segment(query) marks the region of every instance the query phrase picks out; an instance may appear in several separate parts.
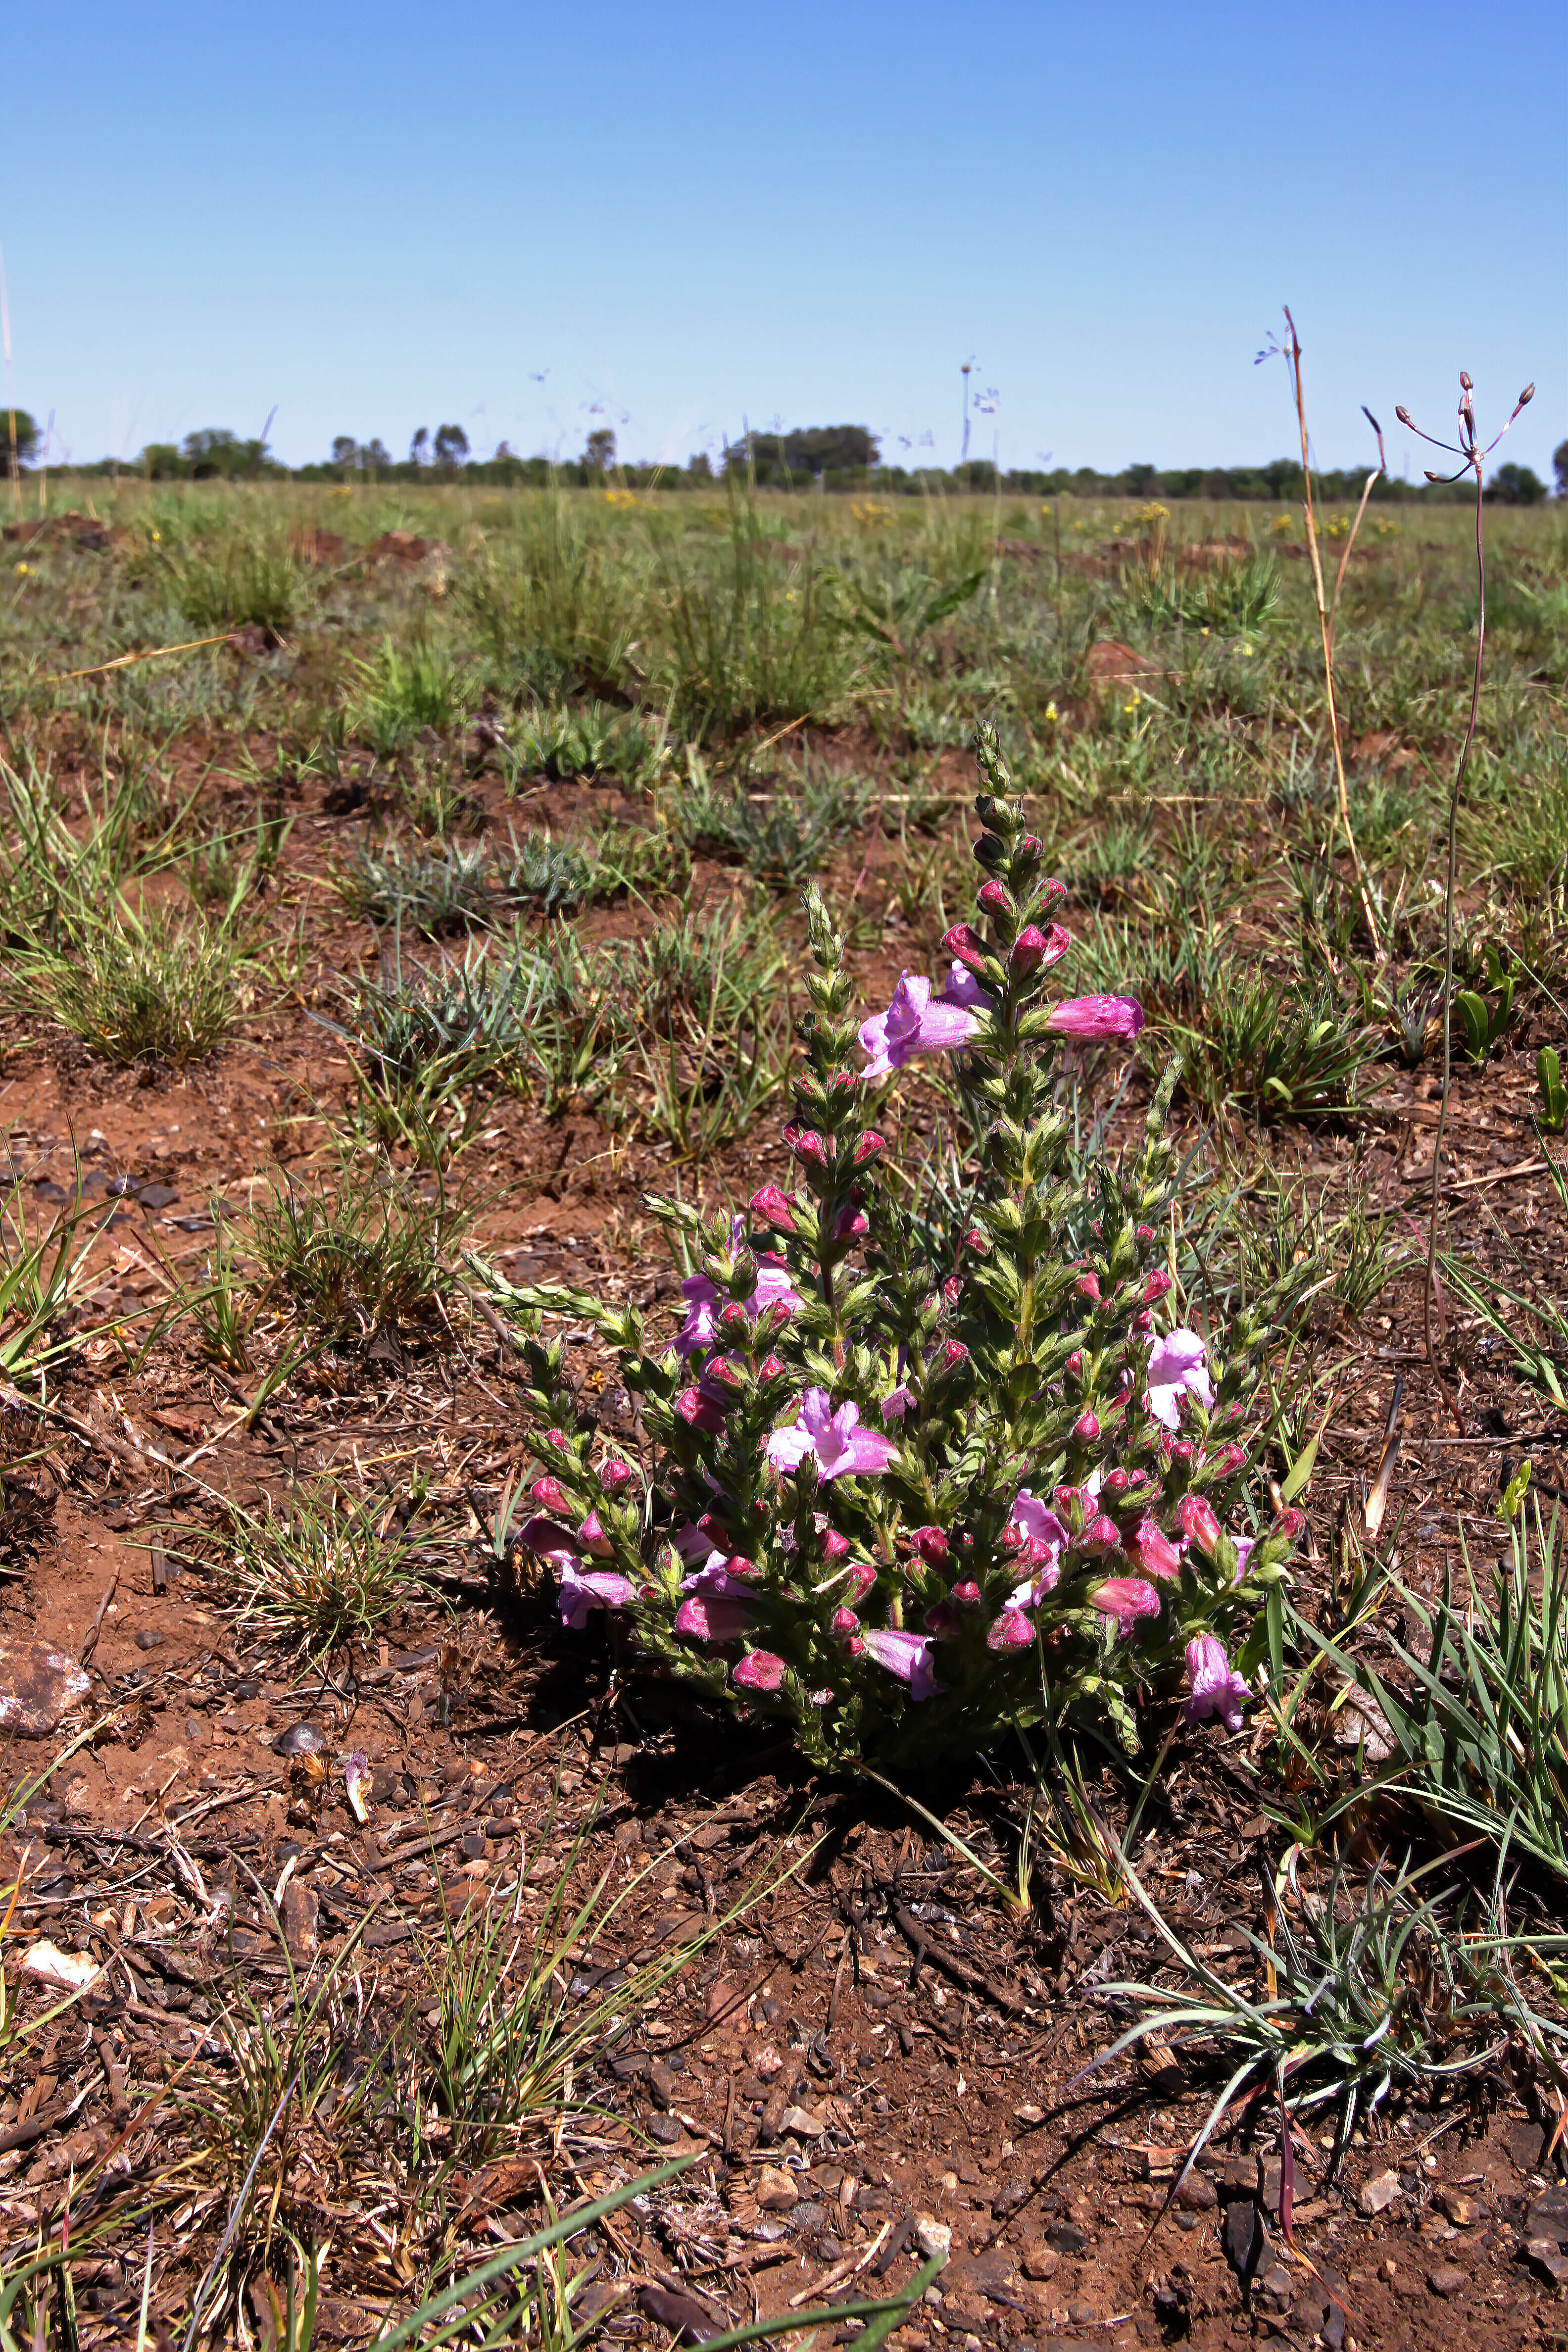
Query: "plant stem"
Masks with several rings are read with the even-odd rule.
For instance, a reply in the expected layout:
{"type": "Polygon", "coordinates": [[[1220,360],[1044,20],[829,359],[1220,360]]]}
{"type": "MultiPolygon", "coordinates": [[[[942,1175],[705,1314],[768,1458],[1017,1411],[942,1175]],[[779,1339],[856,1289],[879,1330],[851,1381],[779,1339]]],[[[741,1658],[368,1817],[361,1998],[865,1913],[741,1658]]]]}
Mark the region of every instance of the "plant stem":
{"type": "Polygon", "coordinates": [[[1486,634],[1486,577],[1484,554],[1483,477],[1479,452],[1472,456],[1476,482],[1475,525],[1479,603],[1475,659],[1468,720],[1457,764],[1448,813],[1445,912],[1445,987],[1443,1003],[1443,1081],[1436,1138],[1423,1307],[1423,1330],[1426,1359],[1445,1401],[1462,1433],[1466,1423],[1437,1363],[1433,1345],[1431,1322],[1441,1190],[1443,1144],[1451,1088],[1451,1013],[1453,993],[1455,910],[1457,860],[1457,821],[1464,777],[1478,723],[1486,634]]]}

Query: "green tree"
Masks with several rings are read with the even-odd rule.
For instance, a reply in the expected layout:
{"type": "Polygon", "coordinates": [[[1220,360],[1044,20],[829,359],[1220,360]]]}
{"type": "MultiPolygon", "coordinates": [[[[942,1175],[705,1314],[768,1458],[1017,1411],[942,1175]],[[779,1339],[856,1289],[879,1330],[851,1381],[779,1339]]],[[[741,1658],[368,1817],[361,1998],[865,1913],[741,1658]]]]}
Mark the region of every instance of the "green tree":
{"type": "Polygon", "coordinates": [[[616,455],[616,438],[613,428],[600,427],[590,432],[587,437],[582,462],[591,473],[605,474],[615,466],[616,455]]]}
{"type": "Polygon", "coordinates": [[[469,455],[469,444],[465,430],[458,424],[445,423],[437,427],[434,441],[434,455],[437,465],[447,471],[455,470],[469,455]]]}
{"type": "Polygon", "coordinates": [[[1552,460],[1555,481],[1556,494],[1559,498],[1568,498],[1568,439],[1557,446],[1552,460]]]}
{"type": "Polygon", "coordinates": [[[1485,495],[1488,499],[1509,505],[1531,505],[1544,500],[1547,495],[1546,486],[1531,467],[1510,462],[1499,467],[1487,484],[1485,495]]]}

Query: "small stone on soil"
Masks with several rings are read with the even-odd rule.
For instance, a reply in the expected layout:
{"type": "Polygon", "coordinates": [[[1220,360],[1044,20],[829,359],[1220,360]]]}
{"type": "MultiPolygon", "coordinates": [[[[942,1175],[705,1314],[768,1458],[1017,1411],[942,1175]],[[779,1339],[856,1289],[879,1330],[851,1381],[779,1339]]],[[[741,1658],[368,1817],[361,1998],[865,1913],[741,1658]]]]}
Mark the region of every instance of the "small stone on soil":
{"type": "Polygon", "coordinates": [[[1426,2284],[1433,2294],[1443,2298],[1449,2298],[1462,2292],[1467,2283],[1466,2273],[1455,2264],[1440,2264],[1434,2267],[1427,2274],[1426,2284]]]}
{"type": "Polygon", "coordinates": [[[1399,2178],[1393,2170],[1385,2170],[1363,2185],[1356,2197],[1357,2209],[1364,2218],[1373,2218],[1381,2213],[1402,2194],[1399,2178]]]}

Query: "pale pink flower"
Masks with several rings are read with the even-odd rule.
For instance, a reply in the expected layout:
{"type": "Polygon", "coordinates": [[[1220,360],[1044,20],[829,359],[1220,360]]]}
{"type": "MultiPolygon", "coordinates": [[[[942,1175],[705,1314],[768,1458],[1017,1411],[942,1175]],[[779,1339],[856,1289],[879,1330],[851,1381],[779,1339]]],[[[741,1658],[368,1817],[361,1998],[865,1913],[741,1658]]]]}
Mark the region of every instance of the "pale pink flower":
{"type": "Polygon", "coordinates": [[[675,1632],[706,1642],[720,1642],[732,1639],[743,1633],[752,1620],[752,1609],[742,1601],[691,1593],[681,1605],[675,1619],[675,1632]]]}
{"type": "Polygon", "coordinates": [[[1138,1619],[1158,1613],[1161,1605],[1160,1597],[1154,1587],[1142,1579],[1131,1577],[1111,1577],[1090,1591],[1088,1597],[1092,1606],[1119,1620],[1119,1633],[1123,1639],[1130,1636],[1138,1619]]]}
{"type": "MultiPolygon", "coordinates": [[[[721,1295],[715,1285],[704,1276],[693,1276],[681,1282],[681,1292],[688,1304],[687,1320],[675,1343],[678,1353],[686,1357],[716,1345],[721,1295]]],[[[735,1303],[723,1295],[723,1307],[738,1306],[752,1325],[775,1304],[791,1312],[803,1304],[783,1261],[766,1255],[759,1256],[756,1286],[748,1300],[735,1303]]]]}
{"type": "Polygon", "coordinates": [[[1248,1684],[1231,1667],[1224,1643],[1213,1634],[1199,1634],[1186,1643],[1185,1666],[1189,1693],[1183,1711],[1190,1724],[1218,1714],[1232,1732],[1241,1728],[1243,1702],[1250,1696],[1248,1684]]]}
{"type": "Polygon", "coordinates": [[[1221,1532],[1217,1517],[1206,1497],[1190,1493],[1182,1497],[1177,1507],[1177,1520],[1186,1539],[1206,1558],[1212,1559],[1217,1548],[1221,1532]]]}
{"type": "Polygon", "coordinates": [[[1150,1517],[1146,1516],[1122,1537],[1122,1547],[1149,1578],[1173,1579],[1180,1573],[1181,1553],[1150,1517]]]}
{"type": "Polygon", "coordinates": [[[918,1403],[913,1391],[906,1384],[900,1384],[882,1401],[881,1412],[884,1422],[889,1423],[900,1419],[918,1403]]]}
{"type": "Polygon", "coordinates": [[[887,1012],[868,1019],[858,1031],[861,1046],[870,1059],[861,1076],[874,1082],[890,1076],[918,1054],[956,1049],[968,1044],[979,1026],[978,1013],[957,1002],[933,995],[930,979],[904,972],[887,1012]]]}
{"type": "Polygon", "coordinates": [[[1093,995],[1062,1002],[1054,1010],[1046,1024],[1053,1033],[1080,1041],[1095,1042],[1136,1038],[1145,1024],[1145,1014],[1137,999],[1109,995],[1093,995]]]}
{"type": "Polygon", "coordinates": [[[1149,1383],[1144,1401],[1148,1411],[1173,1433],[1179,1427],[1181,1396],[1190,1392],[1205,1409],[1213,1405],[1214,1391],[1206,1369],[1206,1346],[1201,1336],[1188,1328],[1179,1328],[1157,1339],[1151,1352],[1148,1370],[1149,1383]]]}
{"type": "Polygon", "coordinates": [[[612,1571],[595,1570],[583,1570],[568,1558],[561,1562],[558,1601],[563,1623],[571,1630],[582,1630],[586,1626],[590,1612],[598,1609],[619,1609],[629,1605],[634,1589],[625,1576],[612,1571]]]}
{"type": "Polygon", "coordinates": [[[931,1665],[932,1643],[929,1638],[900,1630],[867,1628],[862,1637],[866,1648],[882,1667],[910,1684],[911,1698],[919,1702],[940,1691],[931,1665]]]}
{"type": "Polygon", "coordinates": [[[821,1481],[845,1475],[873,1475],[885,1471],[897,1457],[898,1448],[890,1439],[858,1427],[858,1408],[849,1402],[834,1411],[826,1390],[813,1387],[803,1399],[796,1423],[775,1432],[766,1443],[767,1458],[778,1470],[795,1470],[808,1454],[815,1457],[821,1481]]]}

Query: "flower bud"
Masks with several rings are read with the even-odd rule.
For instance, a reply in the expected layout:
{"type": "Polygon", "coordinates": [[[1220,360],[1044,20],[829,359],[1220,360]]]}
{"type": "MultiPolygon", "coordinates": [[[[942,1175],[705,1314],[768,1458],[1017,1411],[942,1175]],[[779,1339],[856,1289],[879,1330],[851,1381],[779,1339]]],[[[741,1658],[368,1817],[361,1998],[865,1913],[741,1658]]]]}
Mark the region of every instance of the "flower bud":
{"type": "Polygon", "coordinates": [[[831,1237],[835,1242],[847,1240],[868,1231],[868,1222],[865,1213],[849,1202],[840,1210],[834,1222],[831,1237]]]}
{"type": "Polygon", "coordinates": [[[961,923],[952,927],[944,934],[941,943],[943,950],[975,971],[984,971],[986,955],[984,946],[968,923],[961,923]]]}
{"type": "Polygon", "coordinates": [[[759,1367],[758,1376],[759,1381],[765,1382],[776,1380],[784,1374],[785,1367],[776,1355],[771,1353],[759,1367]]]}
{"type": "Polygon", "coordinates": [[[1143,1306],[1151,1306],[1165,1296],[1173,1287],[1172,1276],[1163,1269],[1151,1269],[1140,1297],[1143,1306]]]}
{"type": "Polygon", "coordinates": [[[1037,926],[1031,923],[1024,928],[1014,943],[1008,961],[1010,971],[1025,976],[1038,969],[1046,960],[1049,950],[1049,941],[1037,926]]]}
{"type": "Polygon", "coordinates": [[[779,1689],[786,1671],[785,1661],[774,1654],[760,1649],[750,1652],[732,1667],[732,1680],[741,1688],[773,1692],[779,1689]]]}
{"type": "Polygon", "coordinates": [[[969,1350],[962,1342],[950,1339],[943,1343],[941,1352],[940,1370],[951,1372],[969,1359],[969,1350]]]}
{"type": "Polygon", "coordinates": [[[580,1538],[585,1549],[594,1556],[603,1558],[611,1556],[613,1549],[596,1512],[591,1509],[583,1520],[579,1532],[580,1538]]]}
{"type": "Polygon", "coordinates": [[[834,1634],[842,1637],[852,1636],[859,1633],[860,1622],[855,1612],[847,1606],[841,1606],[835,1611],[830,1628],[834,1634]]]}
{"type": "Polygon", "coordinates": [[[956,1304],[962,1293],[963,1286],[961,1278],[954,1274],[946,1278],[941,1286],[942,1295],[943,1298],[950,1307],[956,1304]]]}
{"type": "Polygon", "coordinates": [[[1247,1459],[1245,1448],[1233,1442],[1228,1442],[1217,1449],[1211,1460],[1217,1477],[1227,1478],[1234,1475],[1245,1467],[1247,1459]]]}
{"type": "Polygon", "coordinates": [[[1098,1514],[1088,1520],[1079,1541],[1081,1547],[1088,1549],[1103,1550],[1121,1544],[1121,1531],[1115,1521],[1102,1514],[1098,1514]]]}
{"type": "Polygon", "coordinates": [[[721,1324],[730,1330],[741,1334],[749,1332],[752,1319],[745,1307],[736,1300],[731,1300],[725,1305],[719,1318],[721,1324]]]}
{"type": "Polygon", "coordinates": [[[529,1489],[531,1498],[540,1505],[542,1509],[552,1512],[563,1512],[570,1508],[569,1498],[561,1482],[552,1475],[538,1478],[529,1489]]]}
{"type": "Polygon", "coordinates": [[[1146,1223],[1141,1223],[1136,1229],[1135,1238],[1140,1245],[1145,1249],[1154,1244],[1157,1239],[1155,1230],[1146,1223]]]}
{"type": "Polygon", "coordinates": [[[972,1579],[966,1579],[953,1587],[952,1596],[954,1602],[962,1609],[971,1611],[980,1606],[982,1598],[979,1585],[972,1579]]]}
{"type": "Polygon", "coordinates": [[[692,1428],[712,1435],[721,1433],[724,1425],[723,1414],[717,1401],[698,1387],[691,1387],[684,1391],[677,1402],[675,1409],[679,1416],[692,1428]]]}
{"type": "Polygon", "coordinates": [[[1131,1482],[1129,1473],[1119,1465],[1106,1473],[1102,1480],[1101,1488],[1102,1493],[1112,1497],[1118,1497],[1129,1491],[1131,1482]]]}
{"type": "Polygon", "coordinates": [[[1010,914],[1013,910],[1013,900],[1005,885],[997,877],[992,877],[984,884],[978,894],[979,904],[990,913],[999,915],[1010,914]]]}
{"type": "Polygon", "coordinates": [[[926,1610],[922,1618],[923,1626],[932,1635],[940,1639],[951,1638],[959,1632],[961,1621],[955,1610],[946,1601],[938,1601],[926,1610]]]}
{"type": "Polygon", "coordinates": [[[762,1187],[752,1197],[750,1207],[753,1214],[773,1227],[786,1232],[795,1230],[795,1221],[794,1211],[788,1199],[777,1185],[770,1183],[762,1187]]]}
{"type": "Polygon", "coordinates": [[[1177,1522],[1190,1543],[1206,1558],[1213,1559],[1220,1538],[1220,1526],[1211,1505],[1201,1496],[1190,1493],[1183,1496],[1177,1507],[1177,1522]]]}
{"type": "Polygon", "coordinates": [[[822,1136],[816,1131],[791,1122],[783,1129],[783,1139],[788,1150],[798,1159],[825,1171],[828,1164],[826,1146],[822,1136]]]}
{"type": "Polygon", "coordinates": [[[597,1475],[602,1492],[612,1497],[619,1496],[633,1480],[636,1475],[630,1466],[624,1462],[612,1457],[606,1459],[600,1465],[597,1475]]]}
{"type": "Polygon", "coordinates": [[[935,1568],[944,1567],[950,1556],[949,1540],[945,1531],[934,1526],[925,1526],[910,1531],[910,1540],[913,1549],[927,1564],[935,1568]]]}
{"type": "Polygon", "coordinates": [[[866,1161],[879,1155],[886,1148],[886,1138],[875,1130],[867,1130],[858,1139],[854,1149],[853,1164],[858,1167],[866,1161]]]}
{"type": "Polygon", "coordinates": [[[1068,1358],[1064,1366],[1065,1376],[1075,1382],[1079,1381],[1084,1374],[1085,1360],[1082,1350],[1075,1349],[1068,1358]]]}
{"type": "Polygon", "coordinates": [[[848,1538],[837,1530],[830,1528],[825,1532],[823,1538],[823,1554],[825,1561],[832,1567],[847,1555],[851,1548],[848,1538]]]}
{"type": "Polygon", "coordinates": [[[1092,1443],[1100,1436],[1100,1424],[1097,1416],[1091,1412],[1086,1411],[1073,1425],[1072,1435],[1082,1444],[1092,1443]]]}
{"type": "Polygon", "coordinates": [[[1091,1271],[1077,1278],[1073,1286],[1076,1296],[1094,1304],[1100,1304],[1101,1295],[1098,1276],[1091,1271]]]}
{"type": "Polygon", "coordinates": [[[745,1554],[736,1553],[730,1556],[723,1564],[723,1573],[742,1580],[749,1580],[757,1573],[754,1561],[745,1554]]]}
{"type": "Polygon", "coordinates": [[[858,1604],[873,1588],[877,1580],[877,1571],[869,1562],[856,1562],[849,1571],[846,1588],[852,1601],[858,1604]]]}
{"type": "Polygon", "coordinates": [[[1165,1440],[1163,1448],[1171,1463],[1190,1470],[1196,1465],[1199,1455],[1199,1450],[1192,1440],[1184,1438],[1165,1440]]]}
{"type": "Polygon", "coordinates": [[[1294,1507],[1286,1507],[1276,1517],[1271,1533],[1275,1536],[1292,1542],[1299,1538],[1306,1524],[1304,1515],[1294,1507]]]}
{"type": "Polygon", "coordinates": [[[569,1452],[569,1443],[565,1433],[558,1428],[551,1428],[545,1434],[545,1441],[552,1449],[562,1453],[569,1452]]]}
{"type": "Polygon", "coordinates": [[[1141,1338],[1152,1335],[1153,1328],[1153,1319],[1152,1310],[1143,1307],[1132,1319],[1131,1328],[1133,1334],[1141,1338]]]}
{"type": "Polygon", "coordinates": [[[1010,1608],[1002,1611],[987,1631],[987,1648],[995,1654],[1022,1649],[1032,1645],[1035,1639],[1035,1628],[1030,1619],[1020,1610],[1010,1608]]]}

